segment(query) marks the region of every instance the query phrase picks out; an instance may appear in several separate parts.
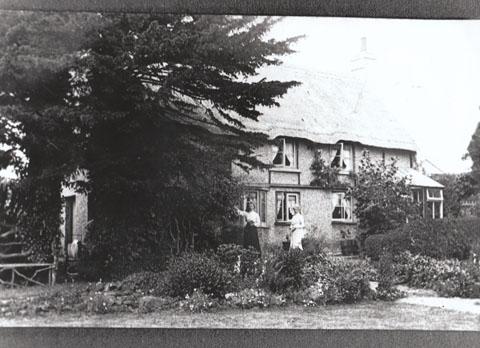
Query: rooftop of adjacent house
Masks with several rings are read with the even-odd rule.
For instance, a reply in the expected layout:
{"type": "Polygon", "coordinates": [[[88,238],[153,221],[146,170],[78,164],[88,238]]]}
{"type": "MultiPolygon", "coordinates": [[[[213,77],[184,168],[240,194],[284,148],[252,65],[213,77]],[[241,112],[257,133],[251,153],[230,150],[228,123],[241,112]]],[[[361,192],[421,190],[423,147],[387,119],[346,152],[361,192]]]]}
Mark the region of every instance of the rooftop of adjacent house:
{"type": "Polygon", "coordinates": [[[415,186],[421,187],[438,188],[444,188],[444,186],[426,175],[412,168],[398,168],[398,175],[404,177],[408,177],[410,180],[410,185],[415,186]]]}
{"type": "Polygon", "coordinates": [[[332,144],[342,140],[357,142],[371,146],[416,151],[416,145],[412,138],[391,115],[381,100],[374,95],[361,80],[357,80],[350,77],[281,66],[273,66],[262,70],[259,74],[271,80],[286,81],[298,81],[302,85],[291,88],[279,101],[280,107],[260,107],[259,111],[263,113],[258,122],[252,121],[244,122],[249,129],[266,133],[272,138],[279,136],[302,138],[318,143],[332,144]]]}

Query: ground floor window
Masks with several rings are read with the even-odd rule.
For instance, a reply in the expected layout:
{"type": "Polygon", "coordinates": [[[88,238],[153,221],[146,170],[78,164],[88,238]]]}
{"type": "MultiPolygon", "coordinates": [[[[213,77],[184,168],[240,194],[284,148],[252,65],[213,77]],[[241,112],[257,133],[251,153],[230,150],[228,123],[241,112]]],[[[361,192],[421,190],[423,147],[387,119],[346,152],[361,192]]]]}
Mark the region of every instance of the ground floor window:
{"type": "Polygon", "coordinates": [[[252,202],[253,203],[255,208],[254,209],[259,215],[260,216],[260,220],[262,223],[266,223],[266,196],[267,192],[262,190],[249,190],[245,193],[243,203],[243,210],[245,210],[248,202],[252,202]]]}
{"type": "Polygon", "coordinates": [[[291,220],[294,214],[293,210],[293,206],[300,203],[300,194],[292,192],[286,192],[276,191],[276,220],[282,222],[286,222],[291,220]]]}
{"type": "Polygon", "coordinates": [[[438,188],[412,188],[413,201],[419,205],[421,209],[422,216],[426,217],[430,217],[434,219],[439,219],[443,218],[443,190],[438,188]]]}
{"type": "Polygon", "coordinates": [[[346,196],[345,192],[332,192],[332,203],[333,207],[332,214],[332,221],[352,221],[352,198],[346,196]]]}

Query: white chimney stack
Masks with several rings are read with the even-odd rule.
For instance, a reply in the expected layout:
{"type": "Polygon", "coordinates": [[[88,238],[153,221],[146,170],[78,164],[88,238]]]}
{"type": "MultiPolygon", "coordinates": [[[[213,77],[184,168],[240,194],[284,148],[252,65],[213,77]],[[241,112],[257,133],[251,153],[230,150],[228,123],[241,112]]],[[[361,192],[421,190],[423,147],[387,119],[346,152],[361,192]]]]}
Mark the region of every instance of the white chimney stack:
{"type": "Polygon", "coordinates": [[[362,37],[361,40],[361,47],[360,51],[362,52],[366,52],[367,50],[367,39],[366,37],[362,37]]]}

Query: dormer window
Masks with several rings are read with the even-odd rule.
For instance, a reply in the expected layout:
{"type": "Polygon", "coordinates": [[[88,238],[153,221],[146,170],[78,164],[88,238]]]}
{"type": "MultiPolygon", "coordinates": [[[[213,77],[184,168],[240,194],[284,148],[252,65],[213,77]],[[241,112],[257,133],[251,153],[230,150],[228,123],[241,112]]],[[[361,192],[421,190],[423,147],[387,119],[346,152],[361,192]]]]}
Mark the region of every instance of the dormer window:
{"type": "Polygon", "coordinates": [[[296,145],[294,141],[290,139],[280,138],[276,140],[276,145],[274,146],[275,156],[272,163],[276,166],[283,167],[296,168],[297,166],[296,145]]]}
{"type": "Polygon", "coordinates": [[[352,150],[351,145],[349,145],[341,142],[336,144],[332,153],[333,157],[330,166],[332,168],[336,168],[345,173],[349,172],[352,168],[351,157],[352,159],[351,152],[352,150]]]}

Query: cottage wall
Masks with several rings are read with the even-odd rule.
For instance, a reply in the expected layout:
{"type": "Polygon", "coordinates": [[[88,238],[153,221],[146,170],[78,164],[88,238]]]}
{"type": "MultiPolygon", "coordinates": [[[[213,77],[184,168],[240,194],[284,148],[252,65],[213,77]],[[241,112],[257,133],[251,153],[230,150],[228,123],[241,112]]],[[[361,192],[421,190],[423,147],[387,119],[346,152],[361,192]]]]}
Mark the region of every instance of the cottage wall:
{"type": "MultiPolygon", "coordinates": [[[[297,168],[283,168],[275,167],[263,170],[254,169],[246,173],[234,165],[232,172],[244,183],[251,188],[261,188],[267,191],[266,202],[266,226],[260,227],[259,236],[262,246],[271,243],[279,244],[284,241],[289,229],[289,222],[276,222],[276,192],[283,192],[300,193],[300,205],[301,205],[307,228],[307,236],[324,240],[334,250],[338,250],[343,231],[348,235],[356,235],[356,224],[355,217],[352,222],[332,221],[333,204],[332,199],[335,191],[331,189],[325,189],[309,186],[313,178],[310,168],[315,156],[315,151],[319,151],[326,164],[330,164],[334,145],[324,144],[313,144],[307,141],[297,140],[297,168]]],[[[396,157],[398,167],[409,167],[415,163],[414,153],[410,151],[390,149],[385,149],[352,143],[352,171],[357,173],[364,150],[368,150],[371,158],[376,161],[385,160],[387,164],[391,162],[391,158],[396,157]]],[[[272,146],[266,145],[256,151],[257,157],[266,163],[271,164],[276,153],[272,146]]],[[[340,180],[350,180],[347,175],[340,175],[340,180]]]]}

